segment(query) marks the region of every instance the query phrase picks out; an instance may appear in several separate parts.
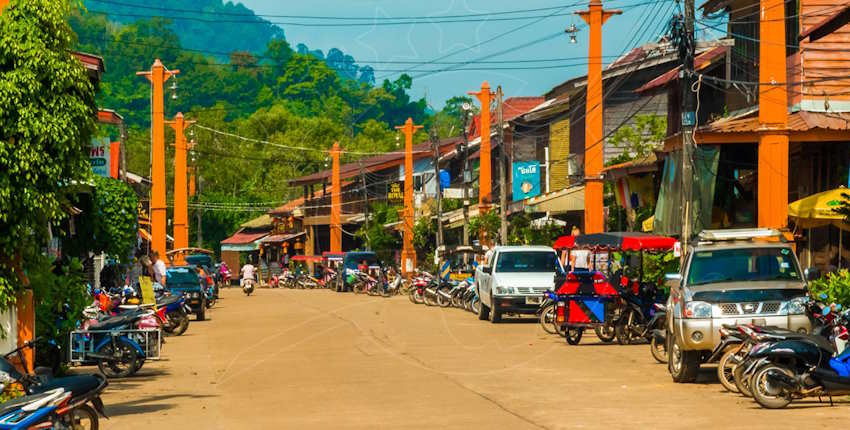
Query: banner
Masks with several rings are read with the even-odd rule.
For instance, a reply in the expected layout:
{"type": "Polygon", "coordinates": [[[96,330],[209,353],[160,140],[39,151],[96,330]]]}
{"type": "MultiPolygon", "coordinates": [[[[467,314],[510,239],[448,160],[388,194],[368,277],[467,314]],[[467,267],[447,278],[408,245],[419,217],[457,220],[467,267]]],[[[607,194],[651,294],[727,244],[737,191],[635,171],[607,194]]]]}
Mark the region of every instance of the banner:
{"type": "Polygon", "coordinates": [[[110,150],[111,144],[109,138],[93,138],[91,143],[90,154],[90,163],[92,168],[92,172],[96,175],[104,177],[110,177],[110,170],[111,166],[110,161],[110,150]]]}
{"type": "Polygon", "coordinates": [[[514,162],[512,166],[512,184],[513,200],[516,201],[534,197],[540,194],[540,165],[539,161],[526,161],[522,162],[514,162]]]}

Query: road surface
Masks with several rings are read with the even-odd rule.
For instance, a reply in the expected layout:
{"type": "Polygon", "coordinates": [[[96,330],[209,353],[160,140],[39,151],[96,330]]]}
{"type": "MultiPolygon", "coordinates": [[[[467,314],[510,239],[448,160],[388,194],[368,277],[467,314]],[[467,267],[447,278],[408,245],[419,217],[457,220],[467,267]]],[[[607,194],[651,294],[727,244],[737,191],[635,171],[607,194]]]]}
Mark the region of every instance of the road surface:
{"type": "Polygon", "coordinates": [[[846,424],[850,403],[845,400],[833,407],[815,402],[800,403],[788,410],[766,411],[750,400],[725,392],[714,376],[714,368],[704,370],[698,384],[679,385],[672,383],[665,366],[654,362],[646,345],[622,346],[601,344],[591,335],[578,346],[569,346],[559,337],[544,334],[538,325],[524,321],[508,321],[494,326],[458,309],[441,309],[411,304],[405,296],[386,299],[320,290],[258,290],[249,298],[236,289],[228,289],[204,322],[192,322],[185,336],[166,339],[162,361],[147,363],[137,376],[112,382],[104,398],[111,419],[101,424],[108,429],[184,428],[189,429],[257,429],[286,428],[308,429],[441,428],[475,429],[664,428],[730,428],[763,429],[826,427],[838,428],[846,424]]]}

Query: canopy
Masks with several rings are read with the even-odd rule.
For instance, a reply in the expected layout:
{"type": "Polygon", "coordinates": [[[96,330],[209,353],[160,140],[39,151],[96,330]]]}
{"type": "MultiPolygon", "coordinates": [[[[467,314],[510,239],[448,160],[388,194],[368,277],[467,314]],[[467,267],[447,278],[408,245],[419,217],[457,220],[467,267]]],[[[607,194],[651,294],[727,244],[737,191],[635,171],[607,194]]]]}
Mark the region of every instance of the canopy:
{"type": "Polygon", "coordinates": [[[316,256],[296,255],[291,258],[292,261],[316,262],[320,262],[324,259],[323,258],[322,256],[316,256]]]}
{"type": "Polygon", "coordinates": [[[844,187],[843,187],[814,194],[789,204],[788,211],[789,217],[794,219],[798,228],[812,228],[833,225],[844,230],[850,230],[850,225],[844,222],[844,216],[834,211],[844,203],[850,204],[850,200],[846,196],[850,190],[844,187]]]}
{"type": "Polygon", "coordinates": [[[475,254],[484,255],[489,248],[485,246],[475,245],[462,245],[452,246],[446,247],[445,245],[441,245],[437,250],[438,255],[443,256],[455,254],[475,254]]]}
{"type": "Polygon", "coordinates": [[[568,249],[572,249],[575,245],[575,236],[569,235],[565,235],[567,236],[562,236],[557,239],[553,245],[553,248],[557,250],[568,249]]]}
{"type": "Polygon", "coordinates": [[[344,257],[344,253],[335,253],[327,251],[322,252],[322,258],[331,261],[342,261],[344,257]]]}
{"type": "Polygon", "coordinates": [[[600,233],[580,235],[575,238],[575,246],[583,248],[599,248],[615,250],[638,251],[650,250],[653,251],[672,251],[675,244],[677,242],[675,238],[636,232],[609,232],[605,233],[600,233]]]}

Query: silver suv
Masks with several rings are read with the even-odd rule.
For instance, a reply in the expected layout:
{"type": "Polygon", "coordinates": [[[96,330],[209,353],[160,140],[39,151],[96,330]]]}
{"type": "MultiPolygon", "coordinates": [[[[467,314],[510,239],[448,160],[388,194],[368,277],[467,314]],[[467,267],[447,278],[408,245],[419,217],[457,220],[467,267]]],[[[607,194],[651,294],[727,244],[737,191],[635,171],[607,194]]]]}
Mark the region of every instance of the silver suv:
{"type": "Polygon", "coordinates": [[[723,324],[752,324],[785,328],[803,333],[811,331],[811,322],[805,311],[806,281],[790,244],[780,241],[782,234],[776,230],[760,229],[708,230],[701,233],[698,242],[689,247],[679,274],[667,277],[673,281],[667,305],[668,313],[668,362],[669,370],[675,382],[694,382],[700,366],[720,342],[719,330],[723,324]]]}

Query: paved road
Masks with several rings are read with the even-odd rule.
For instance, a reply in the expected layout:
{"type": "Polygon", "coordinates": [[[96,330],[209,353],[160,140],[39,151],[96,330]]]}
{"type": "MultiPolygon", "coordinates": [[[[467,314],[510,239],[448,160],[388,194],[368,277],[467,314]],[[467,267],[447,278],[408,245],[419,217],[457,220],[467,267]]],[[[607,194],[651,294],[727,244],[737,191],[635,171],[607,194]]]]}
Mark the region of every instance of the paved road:
{"type": "Polygon", "coordinates": [[[850,412],[848,401],[834,407],[810,402],[782,411],[764,411],[748,399],[725,393],[709,369],[701,377],[701,384],[673,385],[664,365],[655,364],[646,345],[620,346],[598,344],[593,336],[574,348],[565,344],[562,339],[544,334],[536,324],[514,320],[494,326],[462,311],[413,305],[404,297],[385,299],[326,291],[260,290],[249,298],[234,290],[226,290],[207,322],[192,322],[185,336],[167,339],[162,362],[147,364],[136,377],[112,383],[104,399],[112,418],[103,427],[114,429],[183,428],[192,429],[317,428],[354,429],[401,428],[525,429],[590,428],[780,428],[843,427],[850,412]]]}

